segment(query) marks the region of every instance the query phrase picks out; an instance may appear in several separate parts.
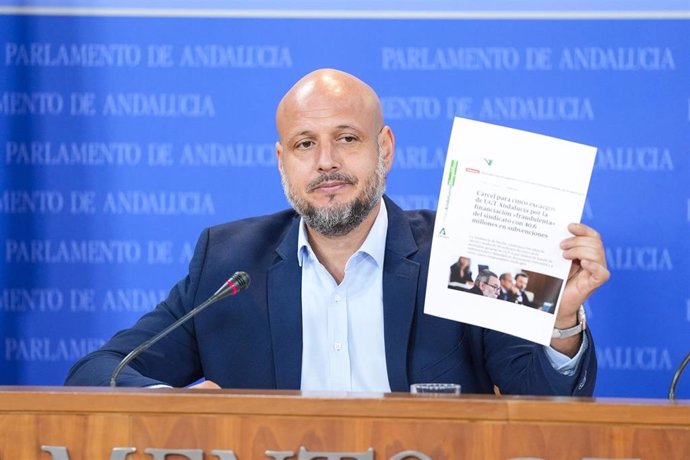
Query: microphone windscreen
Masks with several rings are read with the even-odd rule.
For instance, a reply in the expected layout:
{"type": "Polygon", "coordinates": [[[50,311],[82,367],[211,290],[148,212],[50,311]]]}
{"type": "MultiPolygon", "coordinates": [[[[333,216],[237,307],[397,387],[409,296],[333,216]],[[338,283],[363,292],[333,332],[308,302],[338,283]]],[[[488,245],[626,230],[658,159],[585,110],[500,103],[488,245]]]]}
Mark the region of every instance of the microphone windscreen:
{"type": "Polygon", "coordinates": [[[228,282],[232,282],[236,287],[238,292],[242,291],[246,289],[250,286],[250,276],[245,272],[242,271],[234,273],[228,282]]]}

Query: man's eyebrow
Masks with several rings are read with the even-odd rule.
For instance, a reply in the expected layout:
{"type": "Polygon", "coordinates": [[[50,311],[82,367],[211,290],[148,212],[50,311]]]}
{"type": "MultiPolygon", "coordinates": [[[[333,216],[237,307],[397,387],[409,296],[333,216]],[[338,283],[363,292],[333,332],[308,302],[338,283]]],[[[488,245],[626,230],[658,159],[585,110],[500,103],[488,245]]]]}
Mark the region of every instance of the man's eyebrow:
{"type": "Polygon", "coordinates": [[[313,131],[309,130],[305,130],[292,134],[289,135],[288,140],[293,139],[296,137],[307,135],[312,135],[314,134],[313,131]]]}
{"type": "MultiPolygon", "coordinates": [[[[359,132],[361,129],[353,125],[347,124],[343,124],[335,126],[334,130],[338,130],[336,131],[347,129],[351,129],[359,132]]],[[[305,130],[298,132],[291,135],[290,138],[292,138],[305,135],[311,135],[315,134],[315,132],[311,130],[305,130]]]]}

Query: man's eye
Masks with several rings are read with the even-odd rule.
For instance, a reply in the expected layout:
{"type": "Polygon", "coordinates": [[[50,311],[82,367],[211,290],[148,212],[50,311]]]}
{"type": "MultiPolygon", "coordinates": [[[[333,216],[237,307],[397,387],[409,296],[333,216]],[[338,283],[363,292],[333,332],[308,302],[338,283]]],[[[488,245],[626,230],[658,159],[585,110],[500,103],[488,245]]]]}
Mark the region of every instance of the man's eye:
{"type": "Polygon", "coordinates": [[[356,141],[358,139],[354,136],[347,135],[345,136],[341,136],[339,140],[346,143],[351,143],[356,141]]]}
{"type": "Polygon", "coordinates": [[[306,149],[312,147],[314,144],[314,142],[310,140],[305,140],[296,144],[296,148],[299,149],[306,149]]]}

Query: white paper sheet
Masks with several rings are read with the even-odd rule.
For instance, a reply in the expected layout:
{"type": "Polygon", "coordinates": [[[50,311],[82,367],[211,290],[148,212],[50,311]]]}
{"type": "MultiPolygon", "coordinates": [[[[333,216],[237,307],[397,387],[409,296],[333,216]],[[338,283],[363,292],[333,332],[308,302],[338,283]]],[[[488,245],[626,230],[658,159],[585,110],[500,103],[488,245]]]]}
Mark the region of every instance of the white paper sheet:
{"type": "Polygon", "coordinates": [[[546,345],[550,343],[552,330],[571,263],[563,258],[559,243],[572,235],[567,230],[568,223],[580,221],[597,148],[546,136],[456,117],[453,125],[440,193],[433,240],[426,294],[425,313],[501,331],[546,345]],[[469,258],[472,275],[474,280],[483,266],[498,276],[504,273],[525,273],[529,275],[526,296],[531,295],[536,308],[468,291],[473,284],[450,283],[450,267],[461,257],[469,258]]]}

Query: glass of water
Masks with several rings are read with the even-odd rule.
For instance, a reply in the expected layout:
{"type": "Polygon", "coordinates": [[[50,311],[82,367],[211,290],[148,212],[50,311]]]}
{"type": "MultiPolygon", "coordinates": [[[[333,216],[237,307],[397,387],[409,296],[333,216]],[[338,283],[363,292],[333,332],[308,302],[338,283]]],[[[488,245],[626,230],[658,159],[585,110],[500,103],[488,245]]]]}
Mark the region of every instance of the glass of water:
{"type": "Polygon", "coordinates": [[[461,385],[453,383],[415,383],[410,386],[410,392],[414,394],[427,394],[450,395],[461,395],[461,385]]]}

